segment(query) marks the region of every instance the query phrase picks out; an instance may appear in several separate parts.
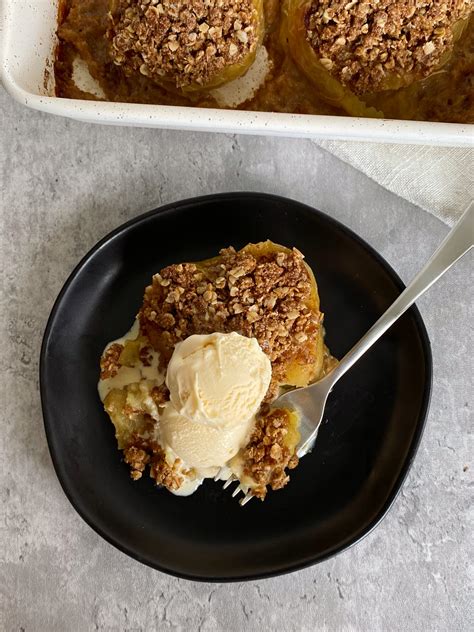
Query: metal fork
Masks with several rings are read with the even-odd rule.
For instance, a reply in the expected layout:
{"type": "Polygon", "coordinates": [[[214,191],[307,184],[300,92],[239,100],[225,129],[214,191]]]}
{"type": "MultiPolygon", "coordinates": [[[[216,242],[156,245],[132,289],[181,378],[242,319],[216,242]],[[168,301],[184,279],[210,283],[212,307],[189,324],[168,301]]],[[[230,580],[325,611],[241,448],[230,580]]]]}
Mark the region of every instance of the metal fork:
{"type": "MultiPolygon", "coordinates": [[[[327,399],[335,384],[419,297],[427,290],[456,262],[474,246],[474,201],[469,206],[424,267],[389,308],[329,374],[317,382],[307,387],[292,390],[284,394],[272,403],[272,408],[284,407],[296,410],[300,417],[300,425],[299,429],[301,437],[297,452],[298,457],[305,455],[313,446],[324,412],[327,399]]],[[[224,483],[224,490],[239,478],[231,474],[224,483]]],[[[243,506],[254,496],[248,491],[239,503],[243,506]]],[[[240,483],[232,494],[233,498],[245,490],[240,483]]],[[[221,473],[217,473],[215,480],[219,480],[221,473]]]]}

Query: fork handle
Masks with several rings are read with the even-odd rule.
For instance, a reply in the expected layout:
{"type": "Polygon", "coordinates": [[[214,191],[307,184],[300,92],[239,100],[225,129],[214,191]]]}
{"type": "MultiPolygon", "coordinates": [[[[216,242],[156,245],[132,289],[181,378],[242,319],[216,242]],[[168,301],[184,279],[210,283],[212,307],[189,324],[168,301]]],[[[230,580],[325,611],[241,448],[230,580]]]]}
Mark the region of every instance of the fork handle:
{"type": "Polygon", "coordinates": [[[337,366],[327,377],[330,389],[392,325],[395,321],[459,259],[474,246],[474,202],[471,203],[455,226],[451,230],[425,266],[388,309],[360,340],[343,358],[337,366]]]}

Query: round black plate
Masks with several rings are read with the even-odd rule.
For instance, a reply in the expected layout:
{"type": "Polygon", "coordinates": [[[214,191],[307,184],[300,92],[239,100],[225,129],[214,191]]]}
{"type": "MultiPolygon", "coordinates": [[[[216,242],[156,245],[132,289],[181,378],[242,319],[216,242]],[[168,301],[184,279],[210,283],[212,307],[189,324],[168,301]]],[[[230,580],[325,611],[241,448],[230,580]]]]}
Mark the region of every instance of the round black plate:
{"type": "Polygon", "coordinates": [[[103,239],[77,266],[58,297],[47,326],[42,347],[40,367],[41,394],[46,432],[53,463],[66,495],[84,520],[109,542],[141,562],[177,576],[208,581],[246,580],[287,572],[311,565],[347,548],[367,534],[384,516],[399,491],[420,442],[431,391],[431,352],[426,332],[418,311],[413,307],[338,384],[330,399],[315,449],[291,475],[290,484],[283,490],[269,494],[265,503],[254,500],[243,509],[219,484],[208,481],[191,497],[182,499],[155,487],[147,476],[134,484],[115,444],[113,426],[104,413],[96,391],[99,357],[106,343],[127,331],[142,301],[143,290],[157,270],[173,262],[200,260],[215,255],[223,246],[239,246],[267,239],[302,250],[317,277],[329,348],[340,358],[364,333],[399,294],[404,285],[385,261],[351,231],[322,213],[294,201],[269,195],[237,193],[192,199],[159,209],[129,222],[103,239]]]}

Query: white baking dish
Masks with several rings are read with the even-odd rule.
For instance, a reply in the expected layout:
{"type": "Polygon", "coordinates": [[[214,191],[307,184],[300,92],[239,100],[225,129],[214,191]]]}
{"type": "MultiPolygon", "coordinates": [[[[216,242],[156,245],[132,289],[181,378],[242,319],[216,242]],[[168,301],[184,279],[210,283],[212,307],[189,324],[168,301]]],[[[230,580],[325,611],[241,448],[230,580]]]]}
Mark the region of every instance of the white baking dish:
{"type": "Polygon", "coordinates": [[[472,146],[474,141],[474,125],[404,121],[312,115],[300,115],[153,105],[128,104],[67,99],[54,97],[54,77],[52,71],[52,59],[54,49],[58,0],[0,0],[0,72],[4,87],[18,102],[35,109],[84,121],[105,124],[254,134],[258,134],[335,139],[347,139],[383,142],[462,146],[472,146]],[[49,78],[45,80],[45,70],[50,70],[49,78]]]}

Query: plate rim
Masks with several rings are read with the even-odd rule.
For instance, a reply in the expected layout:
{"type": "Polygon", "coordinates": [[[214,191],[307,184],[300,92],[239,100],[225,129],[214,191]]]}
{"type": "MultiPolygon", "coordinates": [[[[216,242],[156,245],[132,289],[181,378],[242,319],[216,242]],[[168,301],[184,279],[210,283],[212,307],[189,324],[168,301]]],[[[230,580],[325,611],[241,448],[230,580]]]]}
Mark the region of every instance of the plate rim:
{"type": "Polygon", "coordinates": [[[389,496],[377,514],[359,533],[322,554],[299,563],[287,564],[271,571],[239,576],[228,575],[211,577],[176,571],[144,558],[138,553],[101,529],[79,507],[63,479],[58,456],[52,447],[54,428],[49,417],[48,402],[49,398],[46,377],[48,365],[47,350],[58,313],[69,288],[81,270],[94,255],[118,236],[154,216],[158,217],[166,213],[203,203],[234,199],[263,199],[280,203],[288,203],[317,215],[324,221],[331,224],[365,249],[390,276],[395,286],[402,292],[405,285],[395,270],[370,244],[341,222],[320,210],[292,198],[263,192],[235,191],[197,196],[166,204],[141,214],[121,224],[101,238],[79,261],[68,276],[54,302],[45,327],[41,344],[39,364],[39,386],[43,423],[49,452],[56,476],[65,495],[76,512],[84,522],[109,544],[133,559],[153,569],[181,579],[209,583],[226,583],[252,581],[274,577],[298,571],[320,563],[350,548],[367,537],[381,522],[391,509],[403,486],[418,451],[425,428],[431,399],[433,379],[433,361],[429,336],[419,310],[415,303],[406,311],[413,316],[420,340],[425,363],[425,377],[420,412],[414,433],[405,459],[389,496]]]}

